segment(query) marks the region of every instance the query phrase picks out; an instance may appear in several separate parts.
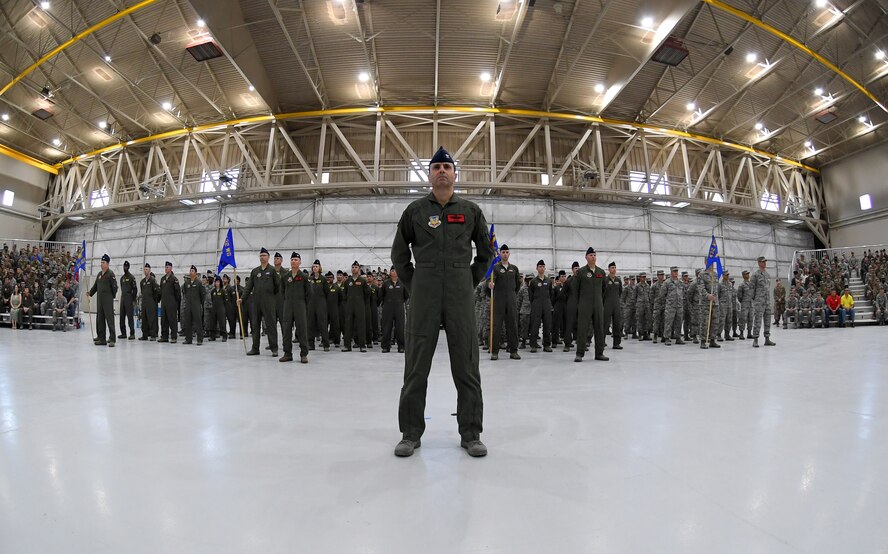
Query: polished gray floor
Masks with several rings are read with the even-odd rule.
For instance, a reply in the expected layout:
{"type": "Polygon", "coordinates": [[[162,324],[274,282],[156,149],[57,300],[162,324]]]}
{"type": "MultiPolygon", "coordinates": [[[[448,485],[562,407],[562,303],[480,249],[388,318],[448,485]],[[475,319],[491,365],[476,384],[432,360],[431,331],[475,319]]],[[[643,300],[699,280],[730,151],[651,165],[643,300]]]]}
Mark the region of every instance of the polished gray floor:
{"type": "Polygon", "coordinates": [[[471,460],[459,446],[454,413],[455,397],[442,334],[430,384],[426,435],[415,457],[397,460],[391,452],[399,437],[396,414],[403,359],[397,354],[312,352],[310,365],[279,363],[267,353],[258,358],[244,358],[241,342],[207,343],[201,347],[124,341],[115,349],[93,347],[88,332],[0,331],[0,553],[59,553],[515,552],[797,552],[888,552],[888,413],[886,327],[774,332],[778,347],[753,349],[749,341],[729,343],[719,351],[633,342],[606,362],[573,363],[571,353],[524,354],[523,361],[482,361],[488,458],[471,460]]]}

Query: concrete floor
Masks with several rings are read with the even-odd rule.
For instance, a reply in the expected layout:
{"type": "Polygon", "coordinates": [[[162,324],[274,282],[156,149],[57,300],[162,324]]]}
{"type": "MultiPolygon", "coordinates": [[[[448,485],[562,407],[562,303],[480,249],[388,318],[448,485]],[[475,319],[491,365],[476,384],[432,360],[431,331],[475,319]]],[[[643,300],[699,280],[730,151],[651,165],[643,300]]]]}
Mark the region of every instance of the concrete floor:
{"type": "Polygon", "coordinates": [[[403,357],[397,354],[312,352],[309,365],[279,363],[268,354],[246,359],[240,342],[208,343],[201,347],[123,341],[115,349],[93,347],[88,329],[68,333],[0,331],[0,553],[63,553],[492,552],[738,552],[888,552],[888,425],[888,377],[884,328],[774,331],[777,348],[752,349],[749,341],[730,343],[719,351],[633,342],[606,362],[572,363],[573,353],[523,354],[524,360],[491,362],[482,356],[488,458],[472,460],[459,447],[454,416],[455,398],[442,334],[430,384],[427,432],[415,457],[398,460],[391,452],[399,437],[396,418],[403,357]]]}

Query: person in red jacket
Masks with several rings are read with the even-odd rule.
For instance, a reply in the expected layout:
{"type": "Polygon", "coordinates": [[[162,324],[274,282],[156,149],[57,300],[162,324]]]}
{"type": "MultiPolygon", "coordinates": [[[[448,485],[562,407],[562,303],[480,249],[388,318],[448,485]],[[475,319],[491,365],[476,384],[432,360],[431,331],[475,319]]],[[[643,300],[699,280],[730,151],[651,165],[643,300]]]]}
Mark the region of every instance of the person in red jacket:
{"type": "Polygon", "coordinates": [[[838,315],[841,304],[841,298],[838,294],[837,289],[833,289],[826,300],[826,307],[824,310],[824,326],[829,328],[830,315],[838,315]]]}

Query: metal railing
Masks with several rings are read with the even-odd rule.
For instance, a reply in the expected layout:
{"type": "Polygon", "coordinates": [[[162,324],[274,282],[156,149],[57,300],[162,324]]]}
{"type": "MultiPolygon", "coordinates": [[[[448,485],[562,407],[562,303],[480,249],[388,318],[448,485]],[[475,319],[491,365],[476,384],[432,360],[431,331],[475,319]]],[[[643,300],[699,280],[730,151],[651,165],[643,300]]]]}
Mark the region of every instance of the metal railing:
{"type": "Polygon", "coordinates": [[[850,259],[852,253],[857,260],[858,266],[867,253],[871,251],[876,252],[884,249],[888,250],[888,244],[880,244],[876,245],[867,245],[810,250],[795,250],[787,277],[788,282],[791,283],[795,271],[797,270],[803,256],[806,263],[810,263],[813,260],[821,261],[825,258],[833,259],[834,257],[850,259]]]}
{"type": "MultiPolygon", "coordinates": [[[[81,248],[81,244],[73,242],[47,241],[39,240],[6,238],[0,238],[0,261],[8,255],[26,250],[30,248],[36,258],[39,254],[38,263],[42,266],[44,262],[41,258],[46,254],[53,254],[68,251],[71,255],[71,262],[76,261],[81,248]]],[[[88,275],[81,270],[78,283],[74,313],[75,319],[79,318],[85,287],[88,287],[88,275]]],[[[59,268],[59,274],[53,284],[59,286],[63,286],[71,267],[59,268]]],[[[5,269],[0,277],[5,278],[5,269]]]]}

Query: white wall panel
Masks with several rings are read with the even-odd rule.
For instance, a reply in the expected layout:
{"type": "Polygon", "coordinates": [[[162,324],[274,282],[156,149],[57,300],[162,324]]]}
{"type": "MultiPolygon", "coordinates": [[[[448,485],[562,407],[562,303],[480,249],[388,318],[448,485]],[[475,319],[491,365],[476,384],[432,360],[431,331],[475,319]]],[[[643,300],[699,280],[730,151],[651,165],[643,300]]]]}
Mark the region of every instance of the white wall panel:
{"type": "MultiPolygon", "coordinates": [[[[258,264],[258,250],[264,246],[272,252],[280,251],[287,260],[293,250],[301,253],[306,267],[317,257],[328,270],[348,269],[355,258],[369,267],[389,267],[391,244],[402,210],[417,197],[349,198],[323,198],[312,201],[285,201],[225,206],[217,204],[155,214],[135,216],[73,226],[60,230],[56,239],[74,242],[88,240],[88,256],[97,266],[103,248],[113,257],[112,266],[117,274],[125,256],[137,268],[147,259],[159,275],[166,259],[174,262],[176,274],[184,274],[192,263],[202,269],[215,268],[229,224],[233,228],[237,259],[244,271],[258,264]],[[145,221],[150,218],[149,233],[145,236],[145,221]]],[[[489,222],[495,223],[499,242],[509,244],[514,262],[525,273],[534,273],[537,259],[546,260],[548,272],[566,269],[575,260],[584,265],[586,248],[591,245],[599,252],[598,264],[603,267],[615,260],[621,274],[654,271],[676,265],[689,271],[702,266],[712,233],[716,235],[725,265],[739,278],[741,269],[755,269],[755,257],[767,255],[772,276],[785,276],[794,250],[813,246],[813,236],[804,229],[787,229],[753,221],[725,220],[712,216],[636,207],[531,199],[470,198],[481,206],[489,222]]]]}

